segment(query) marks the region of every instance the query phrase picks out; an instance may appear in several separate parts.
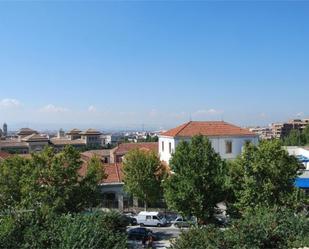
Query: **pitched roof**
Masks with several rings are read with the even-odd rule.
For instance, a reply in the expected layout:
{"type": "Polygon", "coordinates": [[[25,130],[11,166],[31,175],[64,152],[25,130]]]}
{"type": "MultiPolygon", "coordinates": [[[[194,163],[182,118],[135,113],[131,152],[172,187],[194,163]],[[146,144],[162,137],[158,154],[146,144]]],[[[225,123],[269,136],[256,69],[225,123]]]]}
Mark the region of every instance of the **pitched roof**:
{"type": "Polygon", "coordinates": [[[85,135],[101,135],[101,132],[98,131],[94,129],[88,129],[85,131],[80,133],[80,134],[85,135]]]}
{"type": "Polygon", "coordinates": [[[45,135],[43,135],[34,133],[32,134],[27,136],[21,139],[24,141],[27,142],[45,141],[47,141],[50,139],[45,135]]]}
{"type": "MultiPolygon", "coordinates": [[[[102,179],[100,183],[122,183],[123,181],[122,163],[103,164],[102,162],[102,169],[104,166],[105,174],[107,175],[106,179],[102,179]]],[[[78,171],[79,175],[82,177],[86,176],[88,164],[89,160],[83,160],[83,163],[81,167],[78,171]]]]}
{"type": "Polygon", "coordinates": [[[36,133],[34,134],[38,134],[38,132],[32,129],[28,128],[21,128],[17,134],[18,135],[30,135],[36,133]]]}
{"type": "Polygon", "coordinates": [[[5,148],[17,147],[20,148],[28,148],[28,144],[25,142],[20,141],[16,139],[10,139],[8,140],[0,140],[0,147],[5,148]]]}
{"type": "Polygon", "coordinates": [[[117,163],[113,164],[104,164],[105,172],[107,174],[107,178],[102,181],[102,183],[119,183],[123,182],[123,178],[122,165],[121,163],[117,163]]]}
{"type": "Polygon", "coordinates": [[[175,137],[191,137],[195,135],[214,136],[256,136],[256,134],[248,130],[223,121],[191,121],[172,129],[162,133],[160,135],[164,136],[175,137]]]}
{"type": "Polygon", "coordinates": [[[110,151],[112,150],[108,149],[103,149],[101,150],[92,150],[86,151],[81,153],[81,155],[88,158],[92,158],[94,156],[103,157],[110,156],[110,151]]]}
{"type": "Polygon", "coordinates": [[[50,139],[50,143],[51,143],[55,145],[85,145],[85,141],[81,139],[69,140],[71,139],[61,138],[52,138],[50,139]]]}
{"type": "Polygon", "coordinates": [[[80,130],[76,128],[74,129],[73,129],[66,133],[69,135],[77,135],[82,132],[80,131],[82,130],[80,130]]]}
{"type": "Polygon", "coordinates": [[[156,153],[158,153],[158,142],[146,142],[142,143],[125,143],[119,144],[117,148],[115,149],[114,153],[117,155],[123,155],[130,151],[130,150],[135,149],[145,149],[150,150],[156,153]]]}

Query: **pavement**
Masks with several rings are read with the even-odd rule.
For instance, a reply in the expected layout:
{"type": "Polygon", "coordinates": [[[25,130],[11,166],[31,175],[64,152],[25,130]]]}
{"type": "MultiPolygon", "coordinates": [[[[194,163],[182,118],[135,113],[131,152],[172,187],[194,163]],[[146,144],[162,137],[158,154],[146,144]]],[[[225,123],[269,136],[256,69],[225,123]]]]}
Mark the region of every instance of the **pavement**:
{"type": "MultiPolygon", "coordinates": [[[[162,249],[166,249],[171,245],[170,240],[172,240],[178,237],[181,233],[181,232],[186,230],[189,228],[177,228],[172,225],[173,226],[161,227],[146,227],[151,230],[158,239],[158,240],[153,242],[153,248],[162,249]]],[[[137,249],[144,248],[141,242],[142,241],[129,241],[129,245],[130,244],[132,248],[137,249]]],[[[135,228],[140,226],[129,226],[127,230],[129,231],[130,229],[135,228]]]]}

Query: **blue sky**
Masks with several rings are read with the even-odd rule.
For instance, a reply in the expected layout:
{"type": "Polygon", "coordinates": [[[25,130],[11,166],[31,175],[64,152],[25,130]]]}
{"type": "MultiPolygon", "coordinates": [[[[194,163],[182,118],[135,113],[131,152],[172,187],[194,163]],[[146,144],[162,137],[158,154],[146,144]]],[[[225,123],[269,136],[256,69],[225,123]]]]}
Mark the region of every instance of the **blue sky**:
{"type": "Polygon", "coordinates": [[[91,126],[99,128],[134,127],[168,128],[188,120],[216,120],[221,119],[242,125],[261,125],[294,117],[308,117],[309,69],[309,2],[303,1],[172,1],[98,1],[34,2],[0,2],[0,123],[6,121],[13,127],[29,125],[50,128],[80,126],[91,126]]]}

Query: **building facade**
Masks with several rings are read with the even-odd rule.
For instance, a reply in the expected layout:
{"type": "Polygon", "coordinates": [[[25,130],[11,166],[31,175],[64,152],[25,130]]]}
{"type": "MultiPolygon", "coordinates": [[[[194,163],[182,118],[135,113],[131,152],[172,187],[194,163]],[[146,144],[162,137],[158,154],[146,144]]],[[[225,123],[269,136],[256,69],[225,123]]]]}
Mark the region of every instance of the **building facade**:
{"type": "Polygon", "coordinates": [[[289,133],[293,130],[303,131],[308,124],[309,126],[309,120],[308,118],[306,119],[292,119],[287,122],[279,123],[274,123],[272,124],[272,128],[273,136],[278,139],[286,137],[289,133]]]}
{"type": "Polygon", "coordinates": [[[33,130],[29,128],[22,128],[16,133],[17,137],[13,138],[8,138],[0,141],[0,151],[6,151],[11,153],[24,154],[41,151],[44,147],[48,145],[54,147],[58,151],[62,150],[65,146],[70,145],[78,149],[89,147],[100,147],[102,143],[100,138],[101,134],[100,132],[93,129],[89,129],[83,132],[77,129],[74,129],[65,134],[62,130],[59,132],[57,137],[50,138],[49,135],[41,134],[37,131],[33,130]]]}
{"type": "Polygon", "coordinates": [[[158,147],[159,151],[160,159],[168,163],[172,156],[178,144],[182,141],[190,141],[193,136],[198,135],[202,135],[208,137],[215,151],[220,154],[223,159],[234,159],[240,154],[245,143],[249,142],[254,144],[258,144],[258,136],[250,131],[222,121],[208,121],[204,122],[198,121],[191,121],[189,122],[170,130],[160,134],[159,139],[158,147]]]}

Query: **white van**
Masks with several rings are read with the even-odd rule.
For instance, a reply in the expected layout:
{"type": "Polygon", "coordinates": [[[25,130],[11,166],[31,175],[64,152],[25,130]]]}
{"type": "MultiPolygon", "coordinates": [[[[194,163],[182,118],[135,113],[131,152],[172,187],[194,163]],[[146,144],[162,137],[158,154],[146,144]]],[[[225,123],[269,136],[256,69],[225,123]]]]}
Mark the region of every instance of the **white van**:
{"type": "Polygon", "coordinates": [[[162,214],[163,213],[157,212],[150,212],[142,211],[135,217],[137,221],[137,225],[138,224],[141,226],[156,226],[161,227],[159,226],[164,226],[168,223],[162,214]]]}

